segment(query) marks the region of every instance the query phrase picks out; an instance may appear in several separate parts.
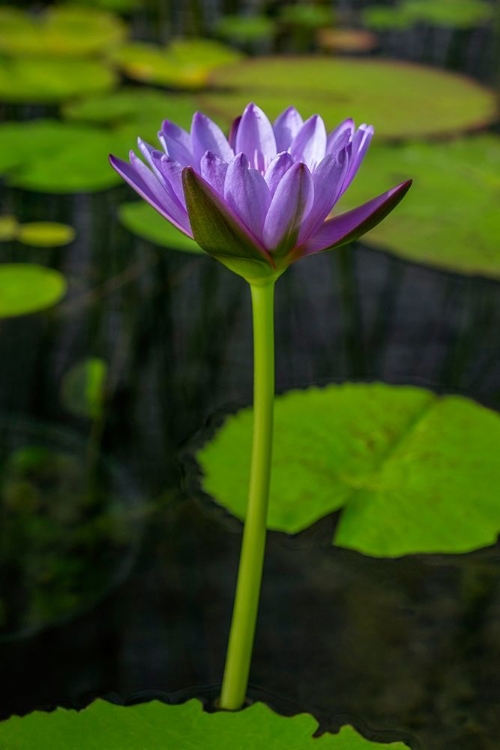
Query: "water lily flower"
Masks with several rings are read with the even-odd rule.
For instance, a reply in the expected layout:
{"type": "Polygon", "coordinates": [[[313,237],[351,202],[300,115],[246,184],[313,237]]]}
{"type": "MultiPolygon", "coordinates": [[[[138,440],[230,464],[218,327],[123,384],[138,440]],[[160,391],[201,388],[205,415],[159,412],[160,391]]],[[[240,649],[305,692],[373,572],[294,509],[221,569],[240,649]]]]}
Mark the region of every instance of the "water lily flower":
{"type": "Polygon", "coordinates": [[[184,233],[197,241],[200,247],[251,282],[276,278],[293,262],[305,256],[335,248],[358,238],[376,225],[398,204],[409,188],[411,181],[404,182],[347,213],[327,218],[356,175],[372,138],[373,128],[364,124],[356,129],[353,120],[347,119],[328,135],[322,117],[315,115],[304,121],[295,107],[288,107],[272,124],[260,108],[251,102],[234,122],[228,139],[214,122],[200,112],[194,113],[190,133],[168,120],[164,121],[159,135],[162,151],[138,139],[138,146],[147,164],[130,151],[130,164],[111,155],[110,161],[115,170],[162,215],[184,233]]]}

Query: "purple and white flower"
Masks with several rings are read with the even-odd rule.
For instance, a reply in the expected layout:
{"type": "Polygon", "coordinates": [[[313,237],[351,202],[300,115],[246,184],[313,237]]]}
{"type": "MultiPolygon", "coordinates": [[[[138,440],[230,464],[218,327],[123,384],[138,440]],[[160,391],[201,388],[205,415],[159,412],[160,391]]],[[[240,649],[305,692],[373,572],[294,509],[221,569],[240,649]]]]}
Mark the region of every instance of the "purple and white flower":
{"type": "Polygon", "coordinates": [[[203,249],[251,281],[276,277],[291,263],[304,256],[338,247],[357,238],[375,226],[398,204],[409,188],[411,181],[404,182],[353,210],[332,218],[327,218],[356,175],[373,135],[373,128],[364,124],[356,129],[353,120],[347,119],[328,135],[322,117],[315,115],[304,121],[295,108],[289,106],[272,125],[264,112],[254,104],[249,104],[233,124],[228,138],[212,120],[198,111],[193,117],[190,133],[167,120],[163,123],[159,138],[163,151],[153,147],[138,139],[138,145],[146,164],[131,151],[129,164],[111,155],[110,160],[113,167],[135,190],[169,221],[188,236],[194,238],[203,249]]]}

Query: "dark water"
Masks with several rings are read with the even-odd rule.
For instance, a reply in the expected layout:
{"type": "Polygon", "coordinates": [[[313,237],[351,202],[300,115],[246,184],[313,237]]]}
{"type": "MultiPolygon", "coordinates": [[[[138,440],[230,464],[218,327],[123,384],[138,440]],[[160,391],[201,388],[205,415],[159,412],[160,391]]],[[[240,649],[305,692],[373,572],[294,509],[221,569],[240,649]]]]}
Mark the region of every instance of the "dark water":
{"type": "MultiPolygon", "coordinates": [[[[58,197],[1,189],[1,206],[23,219],[63,220],[77,228],[77,240],[68,248],[36,251],[16,244],[0,245],[0,262],[39,260],[61,270],[71,283],[65,302],[45,313],[0,322],[0,460],[25,445],[50,449],[60,458],[51,469],[44,460],[31,470],[40,488],[68,498],[69,518],[47,506],[38,515],[60,522],[60,533],[45,538],[51,564],[41,576],[38,542],[46,527],[32,529],[34,546],[19,545],[2,574],[3,637],[0,641],[0,717],[58,705],[83,706],[95,695],[109,695],[122,702],[159,695],[170,701],[193,695],[214,699],[223,669],[241,535],[240,525],[195,493],[189,448],[223,412],[251,402],[252,370],[250,299],[245,283],[209,258],[167,252],[130,236],[116,221],[116,205],[130,193],[123,188],[101,194],[58,197]],[[104,415],[95,421],[70,415],[60,397],[66,373],[76,362],[89,357],[103,358],[108,365],[104,415]],[[32,596],[37,603],[38,627],[28,622],[32,596]]],[[[298,537],[270,533],[250,692],[284,712],[311,711],[331,732],[348,720],[374,740],[406,739],[414,750],[496,750],[500,734],[500,551],[498,547],[463,556],[413,556],[396,560],[376,560],[330,546],[335,519],[333,515],[298,537]]],[[[488,280],[456,276],[402,261],[360,245],[298,263],[281,278],[277,287],[277,391],[348,380],[408,383],[469,396],[499,411],[500,407],[500,285],[488,280]]],[[[470,35],[479,52],[463,52],[463,70],[491,79],[492,50],[470,35]]],[[[433,60],[423,36],[414,56],[433,60]]],[[[15,494],[28,519],[31,499],[15,494]]]]}

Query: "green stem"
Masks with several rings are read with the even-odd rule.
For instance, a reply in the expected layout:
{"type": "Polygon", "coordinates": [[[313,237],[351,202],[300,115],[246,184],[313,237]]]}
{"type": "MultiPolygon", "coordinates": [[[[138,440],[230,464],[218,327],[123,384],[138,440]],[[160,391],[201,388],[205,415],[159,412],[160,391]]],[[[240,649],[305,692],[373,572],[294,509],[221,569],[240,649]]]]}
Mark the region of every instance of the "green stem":
{"type": "Polygon", "coordinates": [[[273,423],[274,383],[274,281],[263,284],[251,284],[254,339],[254,418],[249,496],[242,545],[234,608],[221,695],[219,702],[220,709],[239,710],[244,703],[248,681],[260,593],[265,548],[267,512],[270,480],[273,423]]]}

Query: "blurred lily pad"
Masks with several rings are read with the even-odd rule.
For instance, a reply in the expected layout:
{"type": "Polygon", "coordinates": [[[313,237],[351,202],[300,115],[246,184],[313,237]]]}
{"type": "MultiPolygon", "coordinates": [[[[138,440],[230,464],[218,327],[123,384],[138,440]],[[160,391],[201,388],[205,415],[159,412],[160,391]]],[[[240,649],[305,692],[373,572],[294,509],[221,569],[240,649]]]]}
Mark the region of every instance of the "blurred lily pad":
{"type": "Polygon", "coordinates": [[[152,44],[136,42],[124,45],[113,54],[112,59],[129,78],[143,82],[156,84],[174,88],[196,90],[206,86],[210,73],[219,67],[237,62],[242,58],[241,53],[216,41],[200,39],[173,40],[168,47],[163,48],[152,44]]]}
{"type": "MultiPolygon", "coordinates": [[[[112,12],[125,13],[130,13],[142,7],[143,0],[85,0],[85,6],[94,7],[112,12]]],[[[82,0],[63,0],[64,5],[71,5],[82,6],[82,0]]]]}
{"type": "Polygon", "coordinates": [[[332,11],[326,7],[309,3],[298,2],[298,3],[285,5],[282,10],[279,17],[280,21],[288,25],[298,26],[302,28],[313,29],[319,29],[332,23],[332,11]]]}
{"type": "MultiPolygon", "coordinates": [[[[500,489],[500,416],[465,398],[454,396],[441,397],[424,389],[380,384],[345,384],[285,394],[276,399],[272,482],[268,526],[278,531],[297,533],[333,511],[342,510],[334,538],[335,544],[375,556],[394,557],[414,553],[462,553],[494,543],[500,531],[500,505],[497,500],[500,489]]],[[[204,473],[202,488],[238,518],[245,516],[251,442],[252,409],[245,409],[230,417],[212,440],[196,456],[204,473]]]]}
{"type": "Polygon", "coordinates": [[[38,247],[55,247],[67,245],[74,240],[76,233],[73,227],[61,223],[53,222],[30,222],[19,225],[16,239],[23,244],[38,247]]]}
{"type": "Polygon", "coordinates": [[[184,252],[205,254],[196,242],[185,235],[173,226],[148,204],[143,201],[139,202],[135,201],[121,205],[118,210],[118,214],[120,221],[132,234],[162,247],[184,252]]]}
{"type": "Polygon", "coordinates": [[[461,273],[489,276],[500,279],[500,247],[498,239],[500,235],[500,139],[494,135],[482,135],[447,143],[432,144],[416,143],[395,148],[379,146],[370,150],[358,176],[347,192],[340,209],[348,209],[406,178],[412,177],[414,182],[410,193],[393,214],[362,240],[368,244],[382,247],[405,258],[461,273]]]}
{"type": "Polygon", "coordinates": [[[378,41],[374,33],[363,29],[349,28],[323,28],[318,30],[317,39],[319,45],[323,50],[331,52],[348,53],[364,53],[372,51],[377,45],[378,41]]]}
{"type": "Polygon", "coordinates": [[[190,95],[175,94],[140,88],[125,88],[117,92],[105,94],[70,103],[63,108],[64,116],[72,120],[114,126],[135,124],[137,128],[137,134],[146,139],[157,141],[157,133],[160,128],[162,120],[169,119],[189,130],[193,114],[197,108],[196,100],[190,95]]]}
{"type": "Polygon", "coordinates": [[[261,15],[244,16],[240,15],[228,15],[220,18],[214,27],[214,31],[216,35],[230,42],[242,45],[247,45],[259,41],[272,39],[275,33],[276,27],[276,22],[267,16],[261,15]]]}
{"type": "Polygon", "coordinates": [[[73,97],[86,96],[111,89],[116,81],[116,74],[101,62],[92,60],[79,60],[69,59],[64,61],[64,69],[62,70],[60,61],[51,59],[0,58],[0,101],[15,103],[25,102],[30,103],[57,103],[73,97]]]}
{"type": "Polygon", "coordinates": [[[126,35],[126,26],[121,19],[109,13],[83,7],[53,7],[41,14],[34,15],[14,8],[0,7],[0,52],[10,56],[35,57],[82,57],[95,54],[122,41],[126,35]]]}
{"type": "Polygon", "coordinates": [[[94,357],[78,362],[70,368],[63,378],[61,389],[61,400],[64,406],[70,413],[90,419],[99,419],[102,415],[106,380],[108,369],[106,362],[99,358],[94,357]]]}
{"type": "Polygon", "coordinates": [[[66,292],[67,285],[64,277],[56,270],[35,264],[15,263],[13,264],[0,264],[0,319],[37,312],[53,306],[62,299],[66,292]]]}
{"type": "Polygon", "coordinates": [[[5,241],[10,241],[16,238],[18,230],[18,224],[17,219],[13,216],[5,215],[0,217],[0,242],[5,241]]]}
{"type": "Polygon", "coordinates": [[[30,122],[0,124],[0,174],[5,174],[9,185],[42,192],[59,193],[81,192],[106,189],[122,181],[109,165],[108,156],[110,152],[125,157],[132,143],[130,133],[112,132],[80,124],[72,124],[49,120],[38,120],[30,122]]]}
{"type": "Polygon", "coordinates": [[[198,700],[192,700],[180,705],[168,705],[155,701],[124,707],[98,700],[82,711],[78,712],[59,708],[52,713],[34,712],[22,718],[15,716],[0,724],[0,743],[10,750],[25,750],[29,747],[35,747],[39,750],[66,750],[72,746],[82,750],[93,750],[106,744],[110,747],[126,750],[140,750],[158,747],[158,736],[164,748],[216,750],[223,748],[282,750],[314,750],[318,745],[323,750],[373,750],[386,747],[390,750],[404,750],[408,747],[400,741],[382,745],[365,739],[351,726],[343,726],[338,734],[324,733],[319,739],[312,737],[318,728],[318,723],[311,715],[301,714],[291,717],[282,717],[260,702],[237,712],[206,713],[198,700]]]}
{"type": "Polygon", "coordinates": [[[481,25],[493,18],[493,5],[483,0],[407,0],[396,6],[373,5],[362,10],[362,19],[364,24],[370,28],[381,31],[390,30],[404,30],[410,28],[418,23],[424,23],[452,28],[470,28],[481,25]]]}
{"type": "Polygon", "coordinates": [[[331,129],[347,116],[351,116],[358,122],[375,123],[378,138],[399,140],[434,135],[447,135],[478,128],[497,119],[496,97],[493,92],[465,77],[419,65],[369,59],[338,59],[315,57],[270,57],[249,60],[214,71],[211,77],[212,84],[224,90],[206,92],[200,95],[201,109],[214,116],[225,117],[228,123],[242,111],[248,101],[256,101],[272,119],[293,102],[305,118],[317,112],[321,114],[331,129]]]}

